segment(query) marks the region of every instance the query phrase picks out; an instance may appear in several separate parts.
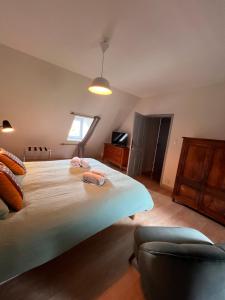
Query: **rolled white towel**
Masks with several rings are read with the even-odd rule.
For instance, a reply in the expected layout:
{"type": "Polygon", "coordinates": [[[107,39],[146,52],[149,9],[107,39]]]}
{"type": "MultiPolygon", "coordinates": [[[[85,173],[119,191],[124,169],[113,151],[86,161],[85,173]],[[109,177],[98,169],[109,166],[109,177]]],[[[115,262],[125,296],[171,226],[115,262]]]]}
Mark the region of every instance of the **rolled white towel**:
{"type": "Polygon", "coordinates": [[[81,161],[79,157],[73,157],[71,160],[71,165],[74,167],[79,168],[81,165],[81,161]]]}
{"type": "Polygon", "coordinates": [[[92,169],[89,171],[95,174],[99,175],[103,177],[106,177],[106,174],[103,172],[99,170],[93,169],[92,169]]]}
{"type": "Polygon", "coordinates": [[[71,160],[71,165],[74,167],[80,167],[88,169],[90,167],[88,162],[85,160],[78,157],[73,157],[71,160]]]}
{"type": "Polygon", "coordinates": [[[72,162],[71,161],[71,166],[75,168],[80,168],[80,164],[72,162]]]}
{"type": "Polygon", "coordinates": [[[80,160],[82,160],[78,157],[73,157],[71,160],[71,162],[76,162],[80,163],[80,160]]]}
{"type": "Polygon", "coordinates": [[[89,168],[90,167],[88,162],[83,159],[80,159],[80,163],[81,167],[85,168],[89,168]]]}
{"type": "Polygon", "coordinates": [[[105,178],[104,177],[94,173],[90,172],[85,172],[83,175],[83,181],[87,183],[91,183],[101,186],[104,184],[105,180],[105,178]]]}

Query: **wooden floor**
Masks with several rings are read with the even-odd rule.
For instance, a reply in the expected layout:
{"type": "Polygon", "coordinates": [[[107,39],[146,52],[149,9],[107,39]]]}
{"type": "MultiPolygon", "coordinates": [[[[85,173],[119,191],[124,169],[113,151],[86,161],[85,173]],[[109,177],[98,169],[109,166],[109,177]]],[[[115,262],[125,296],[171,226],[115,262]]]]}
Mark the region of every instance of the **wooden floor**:
{"type": "Polygon", "coordinates": [[[37,268],[23,274],[0,286],[0,300],[88,300],[92,299],[107,300],[143,300],[139,279],[139,275],[135,268],[128,264],[128,259],[132,251],[133,235],[133,231],[137,225],[186,226],[195,228],[200,230],[215,242],[221,242],[225,240],[225,227],[185,207],[171,201],[170,193],[159,188],[158,185],[150,182],[144,178],[141,179],[151,191],[155,206],[151,211],[137,214],[134,221],[128,218],[121,221],[85,241],[61,256],[37,268]]]}

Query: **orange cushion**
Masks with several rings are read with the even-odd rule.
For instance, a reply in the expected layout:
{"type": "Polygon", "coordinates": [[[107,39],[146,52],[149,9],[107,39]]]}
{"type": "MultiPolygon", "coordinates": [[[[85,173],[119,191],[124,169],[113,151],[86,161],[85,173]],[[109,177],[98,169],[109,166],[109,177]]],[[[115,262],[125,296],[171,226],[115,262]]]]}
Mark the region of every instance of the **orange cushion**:
{"type": "Polygon", "coordinates": [[[0,163],[0,198],[11,208],[17,211],[21,209],[23,206],[23,193],[20,186],[17,183],[15,175],[11,172],[9,168],[2,163],[0,163]]]}
{"type": "Polygon", "coordinates": [[[19,175],[23,175],[27,172],[26,171],[25,167],[22,161],[17,157],[11,153],[1,148],[0,151],[0,162],[4,163],[14,174],[19,175]]]}

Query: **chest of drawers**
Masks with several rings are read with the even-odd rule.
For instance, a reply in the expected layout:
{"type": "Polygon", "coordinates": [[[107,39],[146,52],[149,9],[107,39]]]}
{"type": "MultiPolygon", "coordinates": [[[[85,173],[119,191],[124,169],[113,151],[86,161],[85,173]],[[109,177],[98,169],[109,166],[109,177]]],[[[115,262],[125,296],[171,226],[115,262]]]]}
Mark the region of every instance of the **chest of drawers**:
{"type": "Polygon", "coordinates": [[[103,160],[107,162],[109,162],[117,166],[122,169],[126,169],[127,168],[129,153],[129,148],[127,147],[122,147],[114,145],[109,143],[105,143],[104,145],[103,160]]]}

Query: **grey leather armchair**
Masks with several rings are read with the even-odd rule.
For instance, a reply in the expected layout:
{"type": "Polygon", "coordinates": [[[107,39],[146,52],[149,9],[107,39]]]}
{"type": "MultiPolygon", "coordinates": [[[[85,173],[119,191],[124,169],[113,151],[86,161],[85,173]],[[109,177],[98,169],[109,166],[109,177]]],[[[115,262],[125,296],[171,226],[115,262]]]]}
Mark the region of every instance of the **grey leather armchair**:
{"type": "Polygon", "coordinates": [[[167,227],[138,227],[135,232],[135,247],[134,256],[136,256],[141,278],[143,288],[146,299],[151,300],[225,300],[225,244],[215,244],[199,231],[191,228],[167,227]]]}

